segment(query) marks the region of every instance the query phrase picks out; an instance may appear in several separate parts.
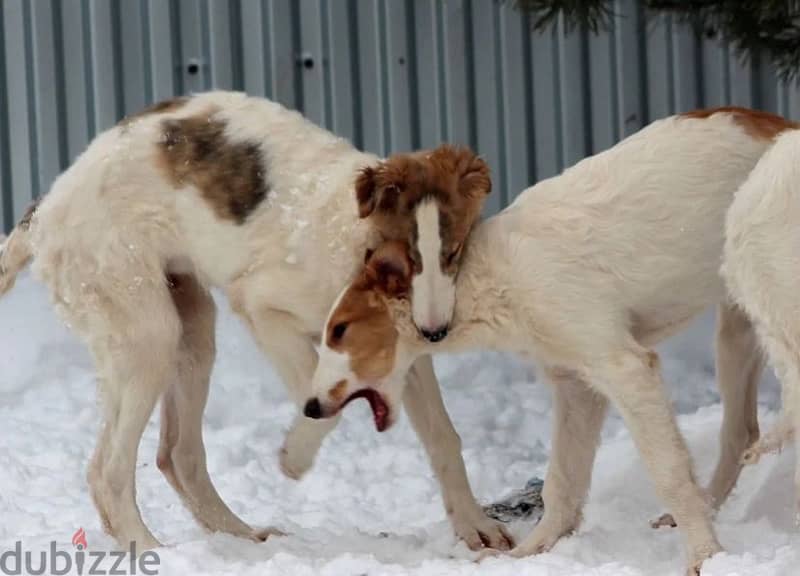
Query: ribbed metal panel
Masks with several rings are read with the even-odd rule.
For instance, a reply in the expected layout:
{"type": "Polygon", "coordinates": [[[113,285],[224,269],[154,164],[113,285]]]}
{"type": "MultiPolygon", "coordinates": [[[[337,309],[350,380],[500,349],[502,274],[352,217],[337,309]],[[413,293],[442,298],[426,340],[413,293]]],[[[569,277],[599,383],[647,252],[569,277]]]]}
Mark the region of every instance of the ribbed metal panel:
{"type": "Polygon", "coordinates": [[[664,17],[649,20],[635,0],[617,0],[614,29],[596,36],[579,29],[567,35],[563,23],[542,34],[531,34],[528,21],[507,4],[486,0],[1,0],[0,13],[0,221],[7,230],[23,212],[31,199],[45,193],[57,174],[77,156],[96,133],[151,102],[175,95],[214,88],[236,89],[276,99],[369,150],[382,154],[450,141],[468,144],[486,156],[494,171],[495,189],[490,208],[496,211],[527,185],[555,173],[586,155],[605,148],[654,119],[690,108],[728,104],[752,106],[800,118],[800,91],[777,81],[771,67],[758,59],[742,66],[727,47],[706,39],[664,17]]]}

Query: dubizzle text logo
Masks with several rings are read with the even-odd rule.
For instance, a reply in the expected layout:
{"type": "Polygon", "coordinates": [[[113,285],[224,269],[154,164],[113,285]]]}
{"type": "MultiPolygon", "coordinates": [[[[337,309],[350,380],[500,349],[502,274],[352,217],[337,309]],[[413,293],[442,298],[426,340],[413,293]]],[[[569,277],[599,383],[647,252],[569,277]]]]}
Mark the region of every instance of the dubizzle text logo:
{"type": "Polygon", "coordinates": [[[60,549],[56,541],[51,541],[47,550],[26,550],[21,541],[16,541],[13,550],[0,551],[0,576],[21,576],[21,574],[59,576],[74,574],[81,576],[131,576],[139,574],[146,576],[154,576],[158,574],[161,559],[155,551],[146,551],[137,555],[136,542],[131,542],[128,551],[114,551],[88,550],[87,536],[83,528],[79,528],[73,535],[71,540],[73,550],[60,549]]]}

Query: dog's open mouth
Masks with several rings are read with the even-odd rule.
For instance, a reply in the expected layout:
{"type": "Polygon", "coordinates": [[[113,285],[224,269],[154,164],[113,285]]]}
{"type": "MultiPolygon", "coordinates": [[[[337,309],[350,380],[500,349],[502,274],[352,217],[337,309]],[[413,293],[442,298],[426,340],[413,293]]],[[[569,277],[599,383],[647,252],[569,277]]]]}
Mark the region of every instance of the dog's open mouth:
{"type": "Polygon", "coordinates": [[[366,398],[372,411],[375,425],[378,432],[382,432],[386,430],[390,423],[390,408],[380,393],[373,389],[369,388],[365,388],[350,395],[341,406],[341,410],[352,401],[361,398],[366,398]]]}

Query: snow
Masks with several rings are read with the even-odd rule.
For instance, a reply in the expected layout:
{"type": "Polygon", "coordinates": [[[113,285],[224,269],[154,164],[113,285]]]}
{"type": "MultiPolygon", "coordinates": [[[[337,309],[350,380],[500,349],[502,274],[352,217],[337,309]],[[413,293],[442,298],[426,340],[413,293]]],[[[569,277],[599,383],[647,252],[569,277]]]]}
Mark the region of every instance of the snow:
{"type": "MultiPolygon", "coordinates": [[[[340,427],[328,438],[312,471],[299,483],[280,474],[276,454],[294,411],[279,381],[224,301],[220,300],[219,351],[205,423],[210,473],[231,508],[255,525],[274,525],[291,535],[258,544],[223,535],[207,535],[196,525],[154,465],[158,434],[157,422],[150,422],[141,446],[138,470],[138,499],[147,524],[167,546],[159,550],[161,574],[312,575],[571,575],[618,576],[683,574],[682,542],[676,530],[651,530],[647,523],[662,511],[626,430],[615,413],[607,422],[582,527],[575,536],[563,539],[550,554],[519,560],[499,557],[476,564],[472,553],[454,539],[435,482],[422,449],[405,418],[383,436],[375,432],[365,402],[349,407],[340,427]]],[[[25,275],[0,307],[0,554],[20,539],[27,550],[46,550],[53,539],[65,550],[71,550],[70,537],[80,527],[85,528],[90,550],[111,550],[115,543],[103,533],[87,489],[85,471],[99,424],[92,367],[86,350],[55,317],[42,287],[25,275]]],[[[436,360],[448,407],[463,440],[465,460],[473,487],[480,501],[490,502],[525,484],[531,476],[545,474],[550,440],[548,387],[535,382],[534,370],[513,358],[483,353],[436,360]]],[[[727,552],[708,561],[705,575],[789,576],[800,573],[800,537],[793,524],[793,449],[748,468],[715,524],[727,552]]],[[[707,479],[715,462],[721,411],[713,381],[710,317],[705,317],[684,336],[662,348],[665,373],[701,478],[707,479]]],[[[775,419],[777,388],[771,377],[761,390],[762,429],[775,419]]],[[[531,530],[530,524],[515,524],[511,530],[518,538],[531,530]]]]}

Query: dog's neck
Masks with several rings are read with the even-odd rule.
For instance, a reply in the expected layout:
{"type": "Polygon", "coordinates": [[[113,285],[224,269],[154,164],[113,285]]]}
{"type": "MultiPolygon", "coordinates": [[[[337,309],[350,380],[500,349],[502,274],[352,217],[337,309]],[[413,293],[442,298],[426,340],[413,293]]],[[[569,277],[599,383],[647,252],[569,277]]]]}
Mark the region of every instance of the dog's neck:
{"type": "MultiPolygon", "coordinates": [[[[500,268],[497,264],[498,255],[493,253],[489,236],[480,224],[473,232],[468,242],[457,278],[454,316],[448,336],[441,342],[434,344],[425,341],[414,331],[400,329],[401,336],[415,352],[422,354],[445,352],[455,353],[475,349],[514,350],[516,340],[514,313],[507,291],[509,287],[500,274],[500,268]]],[[[411,320],[403,316],[396,325],[411,326],[411,320]]]]}
{"type": "Polygon", "coordinates": [[[479,227],[473,234],[478,233],[469,241],[459,273],[456,286],[456,302],[451,330],[445,341],[452,346],[467,349],[481,348],[506,349],[506,339],[511,336],[510,331],[513,326],[513,311],[509,305],[507,289],[500,276],[496,260],[497,255],[491,253],[488,238],[479,227]],[[452,338],[452,343],[447,342],[452,338]]]}
{"type": "Polygon", "coordinates": [[[290,273],[280,277],[285,295],[284,306],[289,306],[291,312],[303,319],[305,330],[316,331],[320,329],[336,296],[361,268],[368,248],[374,249],[380,242],[380,235],[369,220],[360,218],[354,185],[358,174],[363,166],[378,161],[372,156],[355,152],[342,160],[350,165],[348,169],[340,168],[329,176],[315,175],[307,179],[308,194],[287,192],[274,202],[279,202],[281,221],[276,223],[276,210],[267,210],[249,225],[251,256],[248,267],[229,281],[226,287],[229,296],[243,311],[260,305],[265,277],[274,284],[276,266],[286,266],[290,273]],[[332,193],[325,195],[312,193],[323,185],[332,193]]]}

